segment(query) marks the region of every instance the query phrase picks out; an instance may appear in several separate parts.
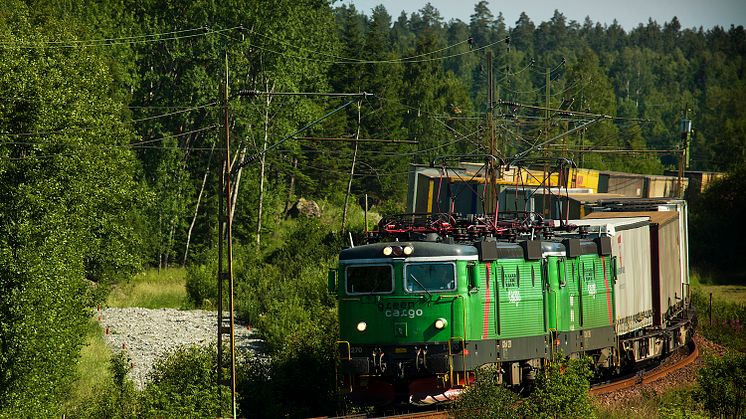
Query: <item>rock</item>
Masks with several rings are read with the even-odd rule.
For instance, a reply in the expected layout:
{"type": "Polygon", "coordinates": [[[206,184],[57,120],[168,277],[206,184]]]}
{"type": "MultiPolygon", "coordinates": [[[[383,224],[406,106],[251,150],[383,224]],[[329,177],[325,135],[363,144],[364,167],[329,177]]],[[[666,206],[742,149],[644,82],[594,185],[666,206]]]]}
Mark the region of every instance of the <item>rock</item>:
{"type": "Polygon", "coordinates": [[[288,216],[293,218],[297,218],[302,215],[307,218],[321,218],[321,210],[319,205],[315,201],[311,200],[307,200],[301,197],[291,208],[288,212],[288,216]]]}
{"type": "MultiPolygon", "coordinates": [[[[107,343],[116,351],[125,350],[130,359],[132,367],[128,374],[138,389],[144,388],[155,361],[182,346],[191,346],[195,345],[206,346],[217,343],[217,313],[201,310],[151,309],[132,307],[134,308],[106,308],[101,315],[101,328],[108,332],[105,336],[107,343]]],[[[235,333],[236,341],[236,350],[240,353],[263,353],[262,343],[247,326],[236,323],[235,333]]],[[[224,342],[229,342],[227,334],[224,342]]]]}

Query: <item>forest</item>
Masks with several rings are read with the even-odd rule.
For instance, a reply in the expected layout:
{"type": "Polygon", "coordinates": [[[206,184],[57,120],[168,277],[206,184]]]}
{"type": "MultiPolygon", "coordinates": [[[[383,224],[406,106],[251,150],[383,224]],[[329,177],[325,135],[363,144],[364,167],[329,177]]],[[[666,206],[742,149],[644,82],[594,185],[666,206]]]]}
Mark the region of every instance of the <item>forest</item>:
{"type": "MultiPolygon", "coordinates": [[[[241,363],[241,387],[254,389],[241,398],[241,411],[264,417],[318,415],[336,410],[332,345],[336,326],[333,299],[326,292],[326,273],[350,232],[361,232],[364,222],[359,201],[366,193],[375,212],[404,211],[410,164],[428,164],[440,156],[488,154],[487,117],[495,121],[499,156],[507,157],[589,121],[562,117],[568,113],[605,116],[546,150],[575,160],[581,167],[655,174],[678,167],[681,118],[694,121],[689,170],[734,172],[720,190],[729,200],[701,203],[698,222],[744,231],[726,221],[742,215],[746,152],[746,34],[744,27],[683,28],[675,16],[665,23],[649,20],[628,31],[616,24],[568,20],[558,9],[547,22],[534,22],[525,13],[515,22],[507,22],[494,4],[479,0],[469,21],[446,20],[429,3],[415,13],[393,16],[381,5],[368,12],[329,0],[195,0],[5,0],[0,7],[0,346],[0,417],[39,416],[171,416],[165,384],[143,396],[119,382],[88,410],[60,411],[72,383],[91,309],[102,302],[110,286],[146,268],[187,267],[187,289],[196,306],[213,307],[216,296],[219,182],[225,151],[224,108],[228,107],[233,179],[237,315],[261,329],[273,356],[269,365],[249,358],[241,363]],[[287,219],[300,197],[320,203],[322,219],[287,219]],[[318,377],[312,391],[293,393],[293,384],[308,375],[318,377]],[[494,78],[496,101],[488,104],[489,69],[494,78]],[[346,97],[312,94],[332,92],[366,94],[346,97]],[[228,103],[222,101],[222,82],[227,79],[228,103]]],[[[702,244],[703,265],[739,261],[735,246],[720,252],[702,244]]],[[[707,245],[721,239],[710,230],[691,233],[707,245]]],[[[209,361],[198,357],[194,362],[209,370],[209,361]]]]}

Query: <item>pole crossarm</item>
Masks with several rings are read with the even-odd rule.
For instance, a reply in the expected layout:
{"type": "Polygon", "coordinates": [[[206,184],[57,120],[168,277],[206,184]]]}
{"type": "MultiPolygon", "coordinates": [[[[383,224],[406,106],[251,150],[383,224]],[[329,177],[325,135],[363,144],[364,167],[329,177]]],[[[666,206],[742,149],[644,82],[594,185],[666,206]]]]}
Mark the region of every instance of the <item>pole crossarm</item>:
{"type": "Polygon", "coordinates": [[[582,153],[614,154],[616,153],[633,154],[637,153],[642,154],[656,154],[673,155],[680,153],[681,149],[595,149],[591,148],[587,149],[562,149],[546,148],[550,151],[562,151],[582,153]]]}
{"type": "Polygon", "coordinates": [[[241,97],[273,96],[304,96],[329,97],[365,98],[374,97],[374,93],[363,92],[355,93],[333,92],[282,92],[262,91],[246,89],[242,89],[230,96],[230,99],[241,97]]]}
{"type": "Polygon", "coordinates": [[[313,141],[329,141],[348,142],[371,143],[380,143],[403,144],[419,144],[419,141],[415,140],[389,139],[363,138],[359,139],[343,137],[311,137],[305,136],[303,137],[295,137],[296,140],[313,141]]]}

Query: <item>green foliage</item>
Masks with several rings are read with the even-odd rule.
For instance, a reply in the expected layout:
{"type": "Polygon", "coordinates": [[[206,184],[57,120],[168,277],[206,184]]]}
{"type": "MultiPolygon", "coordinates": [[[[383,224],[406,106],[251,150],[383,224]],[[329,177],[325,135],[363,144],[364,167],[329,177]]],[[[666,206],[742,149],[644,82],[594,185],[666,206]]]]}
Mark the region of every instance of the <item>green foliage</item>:
{"type": "Polygon", "coordinates": [[[662,419],[678,419],[682,418],[699,419],[703,419],[707,417],[702,406],[698,401],[696,395],[696,390],[690,386],[669,391],[661,395],[657,401],[659,406],[658,410],[659,414],[662,419]]]}
{"type": "Polygon", "coordinates": [[[528,417],[558,418],[593,417],[593,412],[588,395],[588,391],[590,386],[589,381],[592,376],[590,367],[591,363],[589,359],[582,358],[556,361],[551,363],[545,374],[539,374],[535,388],[522,407],[524,415],[528,417]]]}
{"type": "Polygon", "coordinates": [[[187,298],[185,283],[186,270],[182,268],[169,268],[161,270],[150,269],[140,273],[126,281],[121,281],[113,287],[106,301],[109,307],[139,307],[156,309],[163,308],[185,309],[190,308],[190,303],[187,298]]]}
{"type": "Polygon", "coordinates": [[[56,416],[75,376],[76,361],[85,335],[88,313],[84,306],[92,298],[84,278],[104,282],[137,269],[141,260],[142,231],[136,228],[141,217],[138,204],[150,194],[141,190],[135,179],[137,164],[131,151],[124,147],[134,136],[121,118],[121,105],[109,96],[112,81],[105,53],[86,48],[51,48],[49,42],[77,38],[78,22],[71,18],[57,19],[31,9],[21,2],[9,1],[0,6],[0,38],[23,45],[15,47],[3,46],[0,56],[0,155],[0,325],[0,416],[20,417],[32,412],[37,416],[56,416]],[[5,132],[26,133],[19,137],[5,132]]]}
{"type": "MultiPolygon", "coordinates": [[[[334,344],[336,333],[336,319],[333,313],[325,318],[310,319],[319,326],[295,330],[287,339],[287,346],[280,352],[274,354],[269,361],[253,358],[241,368],[239,387],[241,395],[241,410],[260,418],[291,417],[311,417],[335,412],[337,406],[335,369],[334,344]]],[[[305,325],[310,326],[310,321],[306,320],[305,325]]]]}
{"type": "Polygon", "coordinates": [[[187,267],[186,280],[186,289],[189,300],[197,307],[208,308],[214,307],[217,302],[217,256],[207,260],[206,264],[192,264],[187,267]]]}
{"type": "Polygon", "coordinates": [[[733,222],[746,214],[746,164],[741,164],[723,178],[713,181],[707,188],[699,199],[692,203],[690,224],[690,241],[692,256],[692,263],[699,268],[709,271],[718,276],[725,276],[738,278],[733,283],[746,284],[746,270],[741,262],[740,243],[740,238],[746,234],[746,228],[743,223],[733,222]]]}
{"type": "Polygon", "coordinates": [[[716,297],[712,300],[712,305],[710,308],[710,302],[709,295],[697,288],[693,288],[691,296],[692,302],[698,313],[698,330],[703,336],[712,341],[737,351],[746,351],[746,334],[744,330],[746,327],[746,305],[742,302],[734,302],[722,300],[716,297]],[[712,325],[710,322],[710,316],[712,319],[712,325]]]}
{"type": "Polygon", "coordinates": [[[135,389],[134,385],[126,376],[130,368],[130,360],[125,352],[119,351],[111,355],[109,362],[109,374],[106,380],[93,388],[91,396],[83,403],[79,404],[75,409],[67,413],[68,417],[76,418],[105,417],[115,419],[128,419],[138,417],[139,409],[138,393],[135,389]]]}
{"type": "Polygon", "coordinates": [[[75,410],[69,413],[69,417],[102,417],[120,419],[140,418],[189,417],[203,417],[230,416],[230,393],[227,387],[223,386],[221,395],[215,385],[217,370],[217,352],[215,347],[208,348],[195,346],[181,348],[156,361],[148,383],[143,391],[137,391],[127,375],[130,369],[130,360],[126,353],[122,351],[112,354],[110,362],[110,375],[105,383],[96,387],[89,399],[75,410]]]}
{"type": "Polygon", "coordinates": [[[224,386],[220,396],[215,385],[217,378],[217,348],[187,347],[177,350],[166,357],[156,361],[148,383],[140,396],[140,407],[139,416],[156,418],[167,417],[201,417],[230,416],[230,390],[224,386]]]}
{"type": "Polygon", "coordinates": [[[506,418],[515,418],[518,414],[518,396],[504,386],[497,383],[496,369],[493,367],[481,369],[477,376],[476,382],[465,391],[451,408],[451,412],[457,419],[506,418]]]}
{"type": "Polygon", "coordinates": [[[710,415],[719,417],[738,418],[746,414],[746,354],[738,352],[730,352],[721,358],[711,357],[707,358],[705,367],[700,369],[697,380],[699,387],[697,394],[699,398],[703,403],[705,408],[710,415]]]}
{"type": "Polygon", "coordinates": [[[106,343],[100,324],[95,317],[90,317],[84,345],[77,363],[77,377],[71,389],[69,396],[64,402],[62,412],[70,416],[84,416],[78,412],[98,396],[105,385],[111,381],[110,362],[112,355],[112,351],[106,343]]]}

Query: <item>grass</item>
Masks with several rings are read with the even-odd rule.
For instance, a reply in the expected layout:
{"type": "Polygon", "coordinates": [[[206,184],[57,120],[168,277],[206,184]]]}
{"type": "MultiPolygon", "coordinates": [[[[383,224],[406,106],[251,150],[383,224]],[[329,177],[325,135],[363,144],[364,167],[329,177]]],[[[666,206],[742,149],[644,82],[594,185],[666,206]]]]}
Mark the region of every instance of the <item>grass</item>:
{"type": "Polygon", "coordinates": [[[713,296],[713,300],[717,300],[730,303],[737,304],[746,305],[746,286],[738,285],[700,285],[699,290],[708,297],[711,292],[713,296]]]}
{"type": "Polygon", "coordinates": [[[84,345],[81,350],[80,356],[77,366],[78,379],[74,383],[70,392],[70,396],[63,407],[63,411],[71,411],[92,399],[95,395],[94,393],[104,387],[110,376],[109,363],[112,351],[105,342],[100,325],[94,316],[89,321],[84,345]]]}
{"type": "Polygon", "coordinates": [[[131,279],[113,286],[107,300],[107,306],[112,307],[139,307],[156,309],[164,308],[188,309],[193,308],[187,296],[185,285],[186,281],[186,270],[181,268],[158,269],[150,269],[136,275],[131,279]]]}
{"type": "Polygon", "coordinates": [[[704,418],[708,417],[701,403],[694,398],[694,390],[697,385],[691,384],[670,389],[660,394],[653,391],[641,391],[639,397],[608,407],[596,406],[596,413],[598,417],[616,419],[641,418],[704,418]]]}

